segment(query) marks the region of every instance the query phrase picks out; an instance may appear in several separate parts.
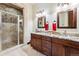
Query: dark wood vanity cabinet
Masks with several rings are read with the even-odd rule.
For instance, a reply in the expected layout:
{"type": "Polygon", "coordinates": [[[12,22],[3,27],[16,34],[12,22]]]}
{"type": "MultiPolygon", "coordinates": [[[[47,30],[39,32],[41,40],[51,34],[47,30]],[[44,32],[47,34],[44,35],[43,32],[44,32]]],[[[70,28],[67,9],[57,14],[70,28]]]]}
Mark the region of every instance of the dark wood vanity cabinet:
{"type": "Polygon", "coordinates": [[[52,56],[65,56],[65,46],[62,44],[60,43],[62,43],[61,40],[61,39],[56,38],[52,37],[52,56]]]}
{"type": "Polygon", "coordinates": [[[51,54],[51,38],[46,36],[37,35],[35,34],[31,34],[31,45],[32,47],[40,52],[41,52],[46,55],[50,56],[51,54]]]}
{"type": "Polygon", "coordinates": [[[66,47],[65,52],[66,50],[66,56],[79,56],[79,49],[78,49],[71,47],[66,47]]]}
{"type": "Polygon", "coordinates": [[[42,53],[49,56],[51,55],[51,37],[46,36],[42,36],[42,53]]]}
{"type": "Polygon", "coordinates": [[[42,35],[32,34],[31,35],[31,46],[38,51],[48,56],[52,56],[50,55],[55,56],[79,56],[79,42],[77,42],[69,40],[63,38],[51,37],[42,35]]]}
{"type": "Polygon", "coordinates": [[[31,42],[31,46],[33,46],[33,48],[38,49],[36,50],[41,51],[41,42],[42,44],[41,39],[41,35],[31,34],[31,40],[32,38],[31,42]]]}
{"type": "Polygon", "coordinates": [[[65,47],[63,45],[55,43],[52,43],[52,56],[65,56],[65,47]]]}
{"type": "Polygon", "coordinates": [[[36,49],[41,52],[41,39],[38,38],[36,44],[36,49]]]}
{"type": "Polygon", "coordinates": [[[33,34],[31,34],[31,46],[35,48],[36,47],[36,43],[34,42],[36,42],[35,35],[33,34]]]}
{"type": "Polygon", "coordinates": [[[56,38],[52,37],[52,56],[79,56],[79,43],[74,41],[69,40],[60,38],[56,38]]]}

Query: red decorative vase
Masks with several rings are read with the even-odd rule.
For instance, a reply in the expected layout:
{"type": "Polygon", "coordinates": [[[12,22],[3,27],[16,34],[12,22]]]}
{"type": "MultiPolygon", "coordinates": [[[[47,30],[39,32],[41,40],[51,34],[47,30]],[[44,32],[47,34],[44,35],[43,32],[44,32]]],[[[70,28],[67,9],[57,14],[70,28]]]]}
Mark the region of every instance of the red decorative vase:
{"type": "Polygon", "coordinates": [[[45,26],[45,30],[48,30],[48,23],[46,23],[45,26]]]}
{"type": "Polygon", "coordinates": [[[55,31],[56,31],[56,23],[53,23],[52,26],[52,30],[55,31]]]}

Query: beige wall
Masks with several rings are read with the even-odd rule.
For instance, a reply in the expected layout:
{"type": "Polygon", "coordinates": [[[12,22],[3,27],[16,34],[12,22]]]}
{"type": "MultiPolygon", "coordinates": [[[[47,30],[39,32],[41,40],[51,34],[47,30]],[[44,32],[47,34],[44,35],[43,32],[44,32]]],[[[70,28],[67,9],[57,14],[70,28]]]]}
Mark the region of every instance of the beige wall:
{"type": "Polygon", "coordinates": [[[33,24],[32,20],[33,22],[32,15],[32,5],[30,4],[23,4],[25,5],[24,16],[24,43],[26,43],[30,41],[31,37],[31,33],[33,29],[33,25],[32,22],[33,24]]]}

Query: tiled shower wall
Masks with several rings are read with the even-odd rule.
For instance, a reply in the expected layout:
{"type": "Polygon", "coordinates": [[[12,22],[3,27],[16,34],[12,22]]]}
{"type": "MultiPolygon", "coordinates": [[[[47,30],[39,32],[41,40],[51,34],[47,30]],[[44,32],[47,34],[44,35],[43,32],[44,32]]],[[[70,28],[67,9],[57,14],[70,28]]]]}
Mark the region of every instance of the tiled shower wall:
{"type": "Polygon", "coordinates": [[[10,7],[7,6],[7,5],[0,3],[0,10],[12,13],[14,13],[14,14],[22,16],[22,12],[21,12],[18,10],[14,8],[10,7]]]}
{"type": "MultiPolygon", "coordinates": [[[[17,41],[19,40],[17,38],[18,37],[18,33],[17,32],[18,32],[17,25],[18,22],[17,22],[17,19],[18,19],[17,16],[14,15],[17,15],[20,16],[20,18],[23,17],[23,15],[22,12],[16,9],[15,8],[9,7],[7,5],[4,4],[0,4],[0,11],[4,11],[4,12],[1,12],[2,14],[1,15],[3,15],[3,16],[0,16],[0,17],[2,17],[2,23],[1,24],[2,25],[0,29],[1,32],[1,35],[0,35],[0,49],[1,49],[1,52],[3,50],[11,47],[17,45],[17,41]],[[11,13],[11,14],[7,14],[7,13],[11,13]],[[6,12],[8,12],[6,13],[6,12]],[[11,15],[12,14],[12,16],[11,15]],[[5,12],[5,13],[4,12],[5,12]]],[[[23,29],[22,32],[23,32],[23,29]]]]}

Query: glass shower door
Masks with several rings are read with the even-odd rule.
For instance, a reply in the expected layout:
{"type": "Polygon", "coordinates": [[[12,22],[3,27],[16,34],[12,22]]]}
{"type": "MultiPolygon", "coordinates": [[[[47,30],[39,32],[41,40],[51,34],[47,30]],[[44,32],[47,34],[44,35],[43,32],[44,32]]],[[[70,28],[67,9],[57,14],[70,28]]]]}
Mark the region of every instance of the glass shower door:
{"type": "Polygon", "coordinates": [[[1,23],[0,21],[1,27],[0,25],[1,33],[1,49],[4,50],[12,47],[17,45],[18,43],[18,16],[17,15],[9,14],[11,13],[1,12],[1,23]]]}

